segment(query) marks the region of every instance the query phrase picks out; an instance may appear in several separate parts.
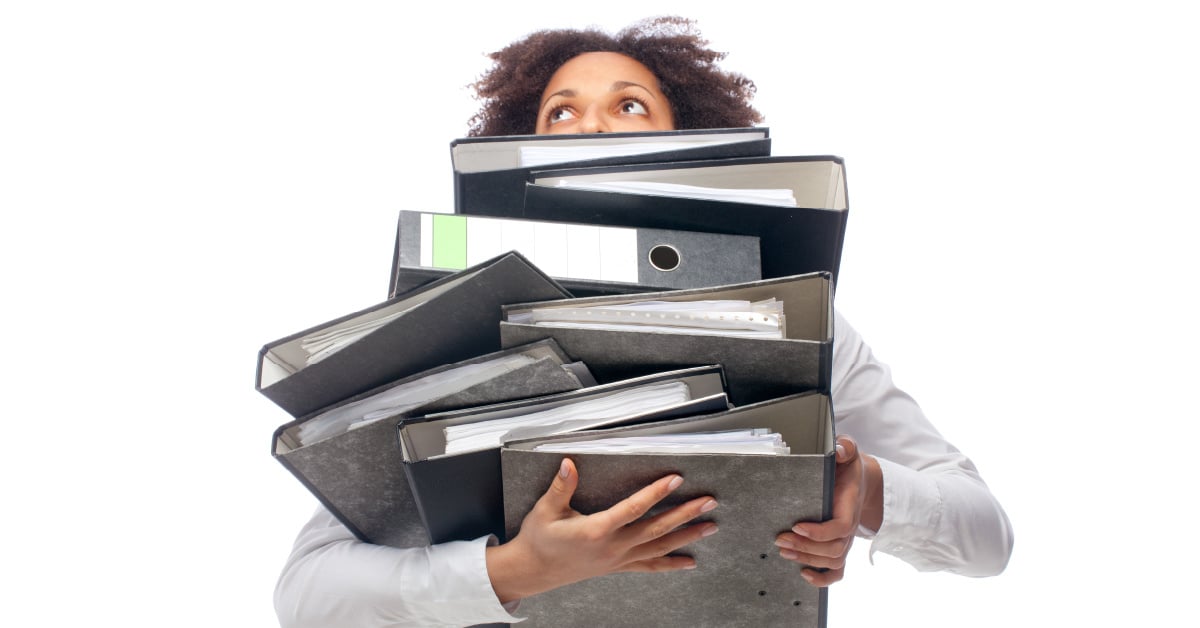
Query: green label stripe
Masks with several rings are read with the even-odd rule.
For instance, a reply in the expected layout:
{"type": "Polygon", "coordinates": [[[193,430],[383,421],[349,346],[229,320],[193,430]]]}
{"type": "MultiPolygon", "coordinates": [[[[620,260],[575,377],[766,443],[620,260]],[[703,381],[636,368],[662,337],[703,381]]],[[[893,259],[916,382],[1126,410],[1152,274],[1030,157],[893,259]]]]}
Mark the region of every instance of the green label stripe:
{"type": "Polygon", "coordinates": [[[467,222],[467,216],[439,214],[433,216],[433,252],[432,263],[434,267],[460,270],[466,268],[467,252],[466,244],[467,222]]]}

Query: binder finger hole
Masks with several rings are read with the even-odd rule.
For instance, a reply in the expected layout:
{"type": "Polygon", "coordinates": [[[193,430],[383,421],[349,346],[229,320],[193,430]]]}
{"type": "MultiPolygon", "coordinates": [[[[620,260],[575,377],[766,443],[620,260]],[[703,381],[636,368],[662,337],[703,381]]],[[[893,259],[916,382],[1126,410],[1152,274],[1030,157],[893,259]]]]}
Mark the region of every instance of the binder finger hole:
{"type": "Polygon", "coordinates": [[[652,267],[658,270],[667,272],[675,270],[680,266],[680,254],[678,250],[669,245],[656,245],[650,249],[648,256],[648,260],[652,267]]]}

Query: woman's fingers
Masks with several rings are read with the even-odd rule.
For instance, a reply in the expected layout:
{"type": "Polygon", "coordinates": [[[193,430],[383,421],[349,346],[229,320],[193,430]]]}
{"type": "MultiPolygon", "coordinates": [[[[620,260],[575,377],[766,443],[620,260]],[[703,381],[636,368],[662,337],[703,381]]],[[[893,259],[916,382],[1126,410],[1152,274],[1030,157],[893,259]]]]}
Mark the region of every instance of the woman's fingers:
{"type": "Polygon", "coordinates": [[[632,572],[653,573],[664,572],[688,569],[692,569],[696,567],[696,562],[693,558],[685,556],[662,556],[660,557],[650,558],[627,564],[619,571],[626,572],[632,572]]]}
{"type": "Polygon", "coordinates": [[[639,544],[651,541],[667,534],[691,520],[716,508],[718,503],[708,495],[694,499],[644,520],[628,526],[625,530],[625,534],[633,544],[639,544]]]}
{"type": "Polygon", "coordinates": [[[559,470],[550,486],[535,506],[535,510],[544,509],[551,513],[558,515],[571,510],[570,502],[578,483],[578,476],[573,462],[568,458],[563,458],[559,470]]]}
{"type": "Polygon", "coordinates": [[[844,568],[828,569],[824,571],[819,571],[812,569],[803,569],[801,573],[805,580],[814,586],[819,587],[827,587],[842,579],[844,575],[844,568]]]}
{"type": "Polygon", "coordinates": [[[685,546],[717,532],[719,528],[714,522],[703,522],[654,538],[631,548],[626,555],[627,559],[632,562],[641,562],[665,556],[685,546]]]}
{"type": "Polygon", "coordinates": [[[823,569],[837,569],[844,568],[845,564],[845,557],[829,557],[810,554],[803,554],[792,550],[780,549],[780,555],[782,558],[796,562],[808,567],[823,569]]]}
{"type": "Polygon", "coordinates": [[[851,536],[837,538],[829,541],[818,541],[800,536],[790,532],[778,535],[775,542],[778,547],[799,553],[829,558],[844,557],[848,553],[853,537],[851,536]]]}
{"type": "Polygon", "coordinates": [[[658,480],[604,511],[590,516],[599,520],[608,531],[615,531],[627,525],[636,521],[646,514],[650,509],[682,484],[683,478],[678,475],[669,475],[658,480]]]}
{"type": "Polygon", "coordinates": [[[856,441],[852,438],[846,435],[842,435],[837,438],[836,447],[836,463],[843,464],[851,461],[858,456],[858,447],[856,441]]]}
{"type": "Polygon", "coordinates": [[[780,557],[816,568],[835,569],[843,569],[853,537],[846,538],[828,542],[818,542],[789,533],[785,533],[778,536],[775,543],[780,549],[780,557]]]}

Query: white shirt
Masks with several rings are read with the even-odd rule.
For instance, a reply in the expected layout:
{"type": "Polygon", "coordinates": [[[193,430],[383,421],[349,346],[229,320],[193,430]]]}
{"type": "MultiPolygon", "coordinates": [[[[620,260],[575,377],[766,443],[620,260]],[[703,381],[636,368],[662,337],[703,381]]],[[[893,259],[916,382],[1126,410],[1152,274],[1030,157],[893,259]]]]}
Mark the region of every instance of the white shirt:
{"type": "MultiPolygon", "coordinates": [[[[840,315],[836,317],[832,387],[837,433],[852,436],[863,452],[877,457],[883,473],[883,520],[870,549],[891,554],[922,570],[944,570],[971,576],[995,575],[1005,569],[1014,539],[1009,521],[969,459],[942,438],[912,398],[894,386],[887,366],[875,360],[868,346],[840,315]]],[[[325,509],[321,507],[300,533],[275,590],[275,606],[283,628],[324,627],[458,626],[519,621],[505,610],[493,592],[486,569],[485,548],[494,538],[402,550],[360,542],[325,509]]]]}
{"type": "MultiPolygon", "coordinates": [[[[883,475],[883,522],[878,532],[874,534],[870,554],[879,551],[898,557],[922,571],[943,570],[970,576],[998,575],[1005,567],[1012,550],[1013,534],[1008,518],[981,478],[973,463],[939,434],[914,400],[893,384],[889,368],[876,360],[857,332],[838,313],[835,324],[832,396],[837,432],[854,438],[861,451],[877,458],[883,475]]],[[[861,536],[873,536],[860,527],[861,536]]]]}

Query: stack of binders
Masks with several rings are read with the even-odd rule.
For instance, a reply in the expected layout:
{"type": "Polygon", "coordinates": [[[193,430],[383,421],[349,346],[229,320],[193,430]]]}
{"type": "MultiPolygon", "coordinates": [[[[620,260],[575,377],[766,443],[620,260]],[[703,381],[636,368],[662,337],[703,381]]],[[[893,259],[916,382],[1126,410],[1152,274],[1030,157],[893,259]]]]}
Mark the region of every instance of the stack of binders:
{"type": "Polygon", "coordinates": [[[798,565],[778,558],[773,539],[798,521],[831,517],[834,470],[834,422],[830,399],[834,290],[847,214],[844,166],[837,157],[771,157],[767,128],[585,135],[466,138],[453,141],[455,214],[402,211],[398,220],[388,301],[267,344],[260,353],[256,387],[292,415],[273,435],[272,454],[361,540],[405,548],[495,533],[502,541],[518,533],[521,520],[549,485],[564,455],[576,461],[581,480],[572,506],[584,513],[605,509],[663,475],[680,472],[687,480],[661,507],[712,494],[722,506],[707,515],[722,531],[686,547],[699,568],[663,574],[619,574],[580,582],[522,601],[523,625],[644,625],[646,616],[663,626],[772,625],[825,626],[827,594],[802,580],[798,565]]]}
{"type": "Polygon", "coordinates": [[[848,210],[843,159],[831,156],[771,157],[768,128],[601,134],[464,138],[451,143],[456,218],[421,224],[419,218],[400,214],[389,294],[395,295],[501,251],[519,250],[578,297],[707,286],[822,271],[829,271],[836,285],[848,210]],[[605,253],[604,265],[570,262],[594,255],[593,248],[605,253]]]}

